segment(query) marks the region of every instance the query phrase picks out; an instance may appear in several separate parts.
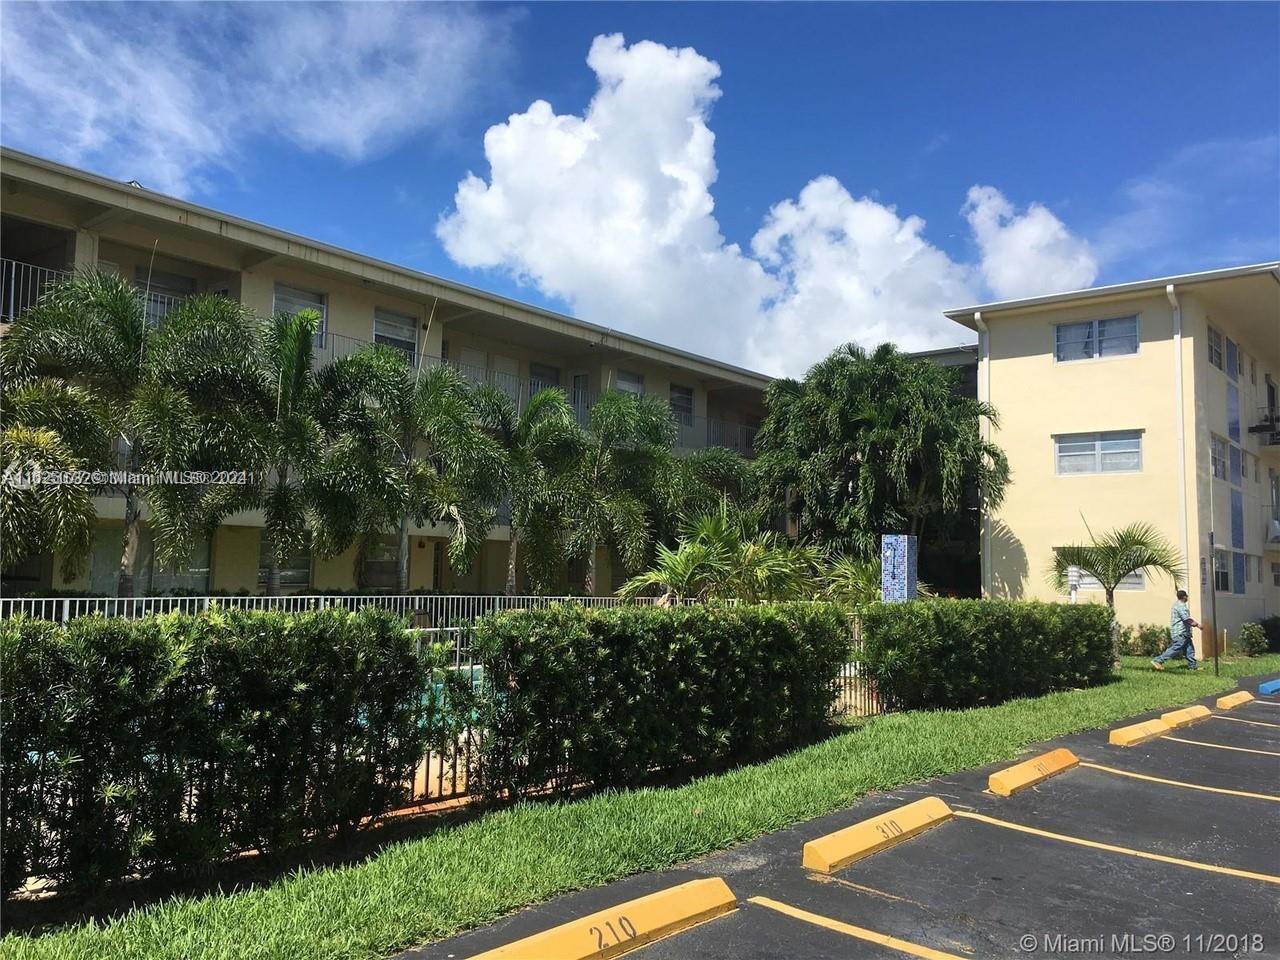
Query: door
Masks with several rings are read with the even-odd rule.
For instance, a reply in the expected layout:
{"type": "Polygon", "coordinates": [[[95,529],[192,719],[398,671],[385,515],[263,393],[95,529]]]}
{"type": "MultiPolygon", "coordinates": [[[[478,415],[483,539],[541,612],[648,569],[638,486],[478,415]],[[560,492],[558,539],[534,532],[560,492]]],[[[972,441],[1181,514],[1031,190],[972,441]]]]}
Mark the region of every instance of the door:
{"type": "Polygon", "coordinates": [[[459,353],[458,362],[458,367],[461,373],[474,383],[482,383],[486,381],[486,355],[484,351],[471,348],[462,348],[459,353]]]}
{"type": "Polygon", "coordinates": [[[491,368],[492,382],[510,398],[513,403],[519,403],[519,373],[518,361],[513,358],[496,354],[491,356],[491,368]]]}
{"type": "Polygon", "coordinates": [[[576,372],[571,375],[570,402],[580,425],[585,425],[590,407],[589,386],[589,375],[584,372],[576,372]]]}

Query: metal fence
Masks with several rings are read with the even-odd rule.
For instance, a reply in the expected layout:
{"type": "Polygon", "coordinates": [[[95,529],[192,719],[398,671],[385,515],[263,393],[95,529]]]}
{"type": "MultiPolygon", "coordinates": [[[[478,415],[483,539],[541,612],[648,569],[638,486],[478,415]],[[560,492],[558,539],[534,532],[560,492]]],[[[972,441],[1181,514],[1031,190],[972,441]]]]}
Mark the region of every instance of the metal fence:
{"type": "MultiPolygon", "coordinates": [[[[277,610],[293,613],[326,607],[354,610],[371,605],[387,608],[407,618],[419,643],[444,643],[449,651],[445,669],[465,676],[474,687],[485,681],[484,665],[476,660],[472,647],[474,621],[484,615],[505,610],[536,609],[560,602],[572,602],[595,608],[656,604],[656,597],[625,600],[615,597],[464,595],[330,595],[278,596],[174,596],[125,598],[0,598],[0,619],[22,615],[63,622],[80,616],[137,617],[174,612],[196,614],[216,605],[224,609],[277,610]]],[[[470,794],[470,779],[483,733],[475,716],[466,715],[456,730],[445,733],[446,744],[430,749],[415,768],[410,801],[416,805],[464,798],[470,794]]],[[[858,619],[851,618],[849,656],[841,666],[833,690],[833,709],[837,715],[865,717],[881,714],[889,709],[878,694],[861,655],[864,647],[858,619]]],[[[438,683],[435,693],[438,697],[444,684],[438,683]]]]}
{"type": "Polygon", "coordinates": [[[0,619],[22,615],[62,622],[78,617],[94,615],[133,618],[175,612],[195,614],[216,605],[224,609],[271,610],[294,613],[326,607],[354,610],[375,605],[406,617],[414,628],[437,628],[469,625],[480,616],[505,610],[542,608],[558,602],[573,602],[592,607],[611,607],[626,604],[653,604],[655,597],[624,601],[616,597],[560,596],[453,595],[439,594],[409,595],[367,594],[363,595],[308,594],[281,596],[162,596],[129,598],[55,597],[0,598],[0,619]]]}

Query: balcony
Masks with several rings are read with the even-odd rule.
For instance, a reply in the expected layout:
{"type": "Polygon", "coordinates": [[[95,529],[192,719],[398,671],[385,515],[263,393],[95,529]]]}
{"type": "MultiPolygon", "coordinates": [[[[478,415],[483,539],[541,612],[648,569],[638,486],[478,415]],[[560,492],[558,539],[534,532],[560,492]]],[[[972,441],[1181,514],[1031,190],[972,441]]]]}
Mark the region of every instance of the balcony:
{"type": "MultiPolygon", "coordinates": [[[[724,419],[673,412],[676,428],[676,449],[682,451],[702,450],[711,447],[723,447],[748,457],[754,456],[753,443],[757,428],[751,425],[724,419]]],[[[393,343],[383,339],[382,344],[400,350],[409,364],[417,364],[420,358],[425,369],[446,363],[473,384],[493,386],[508,396],[519,412],[523,410],[532,396],[549,387],[562,387],[558,383],[522,378],[490,369],[473,366],[427,354],[420,356],[411,343],[393,343]]],[[[345,357],[374,344],[374,341],[323,331],[317,334],[313,362],[317,368],[331,361],[345,357]]],[[[577,420],[584,427],[588,422],[590,410],[598,394],[576,392],[566,389],[577,420]]]]}
{"type": "Polygon", "coordinates": [[[1271,448],[1280,449],[1280,407],[1273,405],[1259,407],[1251,424],[1248,428],[1248,433],[1257,436],[1261,445],[1265,448],[1271,448]]]}
{"type": "MultiPolygon", "coordinates": [[[[70,271],[55,269],[3,258],[0,262],[0,323],[11,323],[36,304],[47,288],[52,284],[71,275],[70,271]]],[[[151,291],[139,291],[139,297],[143,302],[148,322],[155,325],[187,297],[151,291]]]]}

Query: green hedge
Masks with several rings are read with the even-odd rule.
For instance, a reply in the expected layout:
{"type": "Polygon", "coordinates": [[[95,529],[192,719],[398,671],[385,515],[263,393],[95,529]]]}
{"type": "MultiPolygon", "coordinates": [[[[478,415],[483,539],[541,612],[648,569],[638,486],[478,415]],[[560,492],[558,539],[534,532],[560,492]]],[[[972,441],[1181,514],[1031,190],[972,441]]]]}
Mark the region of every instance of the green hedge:
{"type": "Polygon", "coordinates": [[[419,656],[402,620],[376,608],[350,613],[332,608],[298,615],[216,610],[197,616],[172,614],[135,620],[82,617],[64,626],[20,617],[0,623],[0,656],[4,662],[2,787],[3,889],[12,890],[29,875],[49,876],[72,889],[92,888],[121,876],[175,869],[197,871],[243,848],[281,849],[317,833],[342,832],[404,800],[434,721],[429,657],[419,656]]]}
{"type": "Polygon", "coordinates": [[[899,604],[874,604],[862,610],[863,657],[885,703],[901,709],[958,708],[997,703],[1016,697],[1038,696],[1056,689],[1088,686],[1109,680],[1113,674],[1112,613],[1107,606],[1095,604],[1067,605],[1017,601],[973,600],[920,600],[899,604]]]}
{"type": "Polygon", "coordinates": [[[493,685],[480,707],[485,734],[478,773],[480,787],[488,794],[522,795],[551,788],[560,792],[576,785],[620,787],[635,784],[661,771],[705,769],[731,761],[759,758],[818,734],[831,718],[835,678],[849,654],[850,627],[840,608],[825,604],[780,604],[760,606],[585,609],[576,605],[557,605],[541,610],[499,613],[477,621],[475,651],[493,685]]]}

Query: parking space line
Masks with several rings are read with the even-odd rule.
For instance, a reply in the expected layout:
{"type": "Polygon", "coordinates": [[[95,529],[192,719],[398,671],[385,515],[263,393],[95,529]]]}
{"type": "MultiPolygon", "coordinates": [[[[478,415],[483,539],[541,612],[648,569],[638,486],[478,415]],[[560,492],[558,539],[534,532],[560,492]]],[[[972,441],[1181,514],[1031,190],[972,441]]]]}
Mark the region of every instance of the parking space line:
{"type": "Polygon", "coordinates": [[[615,957],[737,909],[736,898],[722,878],[715,877],[693,880],[578,918],[537,934],[512,942],[475,956],[470,960],[602,960],[615,957]]]}
{"type": "Polygon", "coordinates": [[[1188,739],[1167,735],[1160,739],[1187,744],[1213,748],[1236,752],[1242,752],[1267,756],[1280,757],[1280,752],[1252,748],[1248,748],[1188,739]]]}
{"type": "Polygon", "coordinates": [[[953,817],[968,819],[1015,831],[1109,852],[1118,853],[1143,859],[1215,873],[1280,885],[1280,876],[1259,873],[1228,867],[1191,861],[1159,854],[1056,833],[968,811],[954,810],[953,817]]]}
{"type": "Polygon", "coordinates": [[[817,926],[898,951],[925,960],[970,960],[959,955],[936,950],[925,946],[806,911],[766,897],[750,897],[749,902],[817,926]]]}
{"type": "Polygon", "coordinates": [[[1280,796],[1271,795],[1211,786],[1158,777],[1124,770],[1082,760],[1079,765],[1083,767],[1117,775],[1150,782],[1198,790],[1208,792],[1276,802],[1280,802],[1280,796]]]}
{"type": "Polygon", "coordinates": [[[1274,728],[1280,728],[1280,724],[1262,721],[1252,720],[1240,717],[1221,715],[1214,715],[1210,718],[1260,726],[1274,728]]]}

